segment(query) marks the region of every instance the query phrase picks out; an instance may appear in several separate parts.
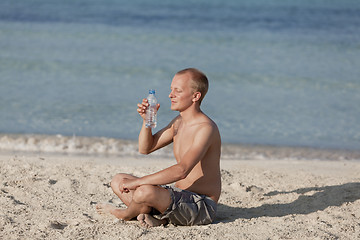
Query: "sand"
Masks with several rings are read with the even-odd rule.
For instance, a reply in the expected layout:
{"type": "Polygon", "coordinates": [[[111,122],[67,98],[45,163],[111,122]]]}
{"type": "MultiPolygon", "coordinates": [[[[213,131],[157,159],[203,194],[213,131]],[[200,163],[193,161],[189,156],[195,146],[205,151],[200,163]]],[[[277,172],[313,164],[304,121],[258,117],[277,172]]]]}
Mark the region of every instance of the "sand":
{"type": "Polygon", "coordinates": [[[125,172],[140,176],[154,172],[174,163],[170,158],[159,159],[142,157],[119,157],[60,155],[20,153],[1,153],[0,161],[0,239],[214,239],[360,239],[360,160],[339,160],[335,161],[300,159],[274,159],[222,160],[222,191],[216,220],[212,225],[190,227],[169,225],[147,229],[139,225],[137,221],[124,222],[109,216],[99,215],[95,209],[96,204],[108,202],[121,207],[125,207],[111,191],[109,183],[113,175],[119,172],[125,172]]]}

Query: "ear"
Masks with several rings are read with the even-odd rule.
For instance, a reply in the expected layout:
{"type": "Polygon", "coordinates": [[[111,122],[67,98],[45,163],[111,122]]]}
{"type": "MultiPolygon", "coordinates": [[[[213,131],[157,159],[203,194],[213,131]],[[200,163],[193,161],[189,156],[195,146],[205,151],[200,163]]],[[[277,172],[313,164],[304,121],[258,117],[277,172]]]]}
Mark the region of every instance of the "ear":
{"type": "Polygon", "coordinates": [[[199,92],[195,92],[193,96],[193,102],[195,102],[199,101],[199,100],[201,97],[201,93],[199,92]]]}

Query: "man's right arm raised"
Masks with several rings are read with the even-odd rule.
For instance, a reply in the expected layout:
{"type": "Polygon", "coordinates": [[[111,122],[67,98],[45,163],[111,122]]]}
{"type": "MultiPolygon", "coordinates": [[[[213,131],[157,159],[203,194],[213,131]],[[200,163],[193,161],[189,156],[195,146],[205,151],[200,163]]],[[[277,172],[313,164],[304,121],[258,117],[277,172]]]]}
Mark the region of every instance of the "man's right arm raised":
{"type": "MultiPolygon", "coordinates": [[[[169,125],[165,127],[153,135],[152,133],[152,129],[145,126],[145,115],[147,109],[149,105],[147,101],[147,99],[143,99],[142,103],[137,105],[138,107],[137,111],[143,119],[143,123],[139,135],[138,144],[139,142],[139,152],[142,154],[148,154],[169,144],[173,141],[173,131],[172,127],[174,120],[168,124],[169,125]]],[[[160,106],[158,103],[158,110],[160,106]]]]}

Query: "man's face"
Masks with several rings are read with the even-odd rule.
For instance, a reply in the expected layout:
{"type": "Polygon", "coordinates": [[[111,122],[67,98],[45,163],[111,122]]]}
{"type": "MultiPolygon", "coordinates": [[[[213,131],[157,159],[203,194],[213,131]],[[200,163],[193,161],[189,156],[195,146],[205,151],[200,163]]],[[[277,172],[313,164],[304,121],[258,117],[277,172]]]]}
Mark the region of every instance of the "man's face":
{"type": "Polygon", "coordinates": [[[191,86],[191,82],[190,78],[188,74],[182,74],[178,75],[178,74],[174,76],[174,77],[171,84],[171,91],[169,97],[171,100],[171,110],[178,111],[183,111],[193,104],[193,100],[194,92],[191,86]]]}

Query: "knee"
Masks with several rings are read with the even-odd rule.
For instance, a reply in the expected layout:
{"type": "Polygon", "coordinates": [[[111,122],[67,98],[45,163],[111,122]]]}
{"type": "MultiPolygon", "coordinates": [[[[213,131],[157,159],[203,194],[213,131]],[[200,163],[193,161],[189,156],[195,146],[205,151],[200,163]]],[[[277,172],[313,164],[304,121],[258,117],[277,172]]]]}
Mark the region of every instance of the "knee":
{"type": "Polygon", "coordinates": [[[119,173],[121,174],[116,174],[111,181],[110,185],[113,190],[114,191],[119,190],[119,187],[125,177],[125,174],[119,173]]]}
{"type": "Polygon", "coordinates": [[[138,203],[142,203],[151,202],[151,199],[153,199],[155,195],[155,191],[154,186],[150,185],[143,185],[139,187],[135,190],[133,197],[133,200],[138,203]]]}

